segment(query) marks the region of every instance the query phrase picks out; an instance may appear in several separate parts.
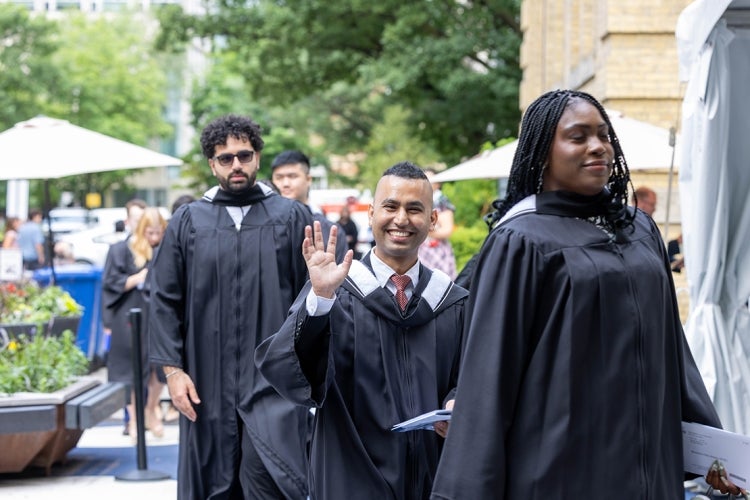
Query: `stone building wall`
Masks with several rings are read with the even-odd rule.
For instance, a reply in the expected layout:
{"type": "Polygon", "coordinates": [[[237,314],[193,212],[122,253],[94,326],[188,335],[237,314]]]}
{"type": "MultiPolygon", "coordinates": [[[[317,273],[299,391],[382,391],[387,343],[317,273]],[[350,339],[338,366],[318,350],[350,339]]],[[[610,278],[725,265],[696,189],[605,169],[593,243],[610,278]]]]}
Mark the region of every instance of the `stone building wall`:
{"type": "MultiPolygon", "coordinates": [[[[556,88],[573,88],[591,93],[608,108],[622,112],[626,116],[668,129],[674,126],[679,132],[681,105],[684,89],[678,79],[678,64],[674,32],[678,15],[692,0],[523,0],[521,8],[521,24],[524,34],[520,58],[523,71],[519,106],[522,111],[541,93],[556,88]]],[[[656,190],[659,199],[655,219],[670,238],[679,233],[679,198],[677,173],[680,165],[675,165],[670,196],[668,171],[632,172],[634,186],[645,184],[656,190]]]]}
{"type": "MultiPolygon", "coordinates": [[[[556,88],[571,88],[591,93],[607,108],[622,112],[626,116],[668,129],[673,126],[679,131],[684,86],[679,82],[677,51],[674,32],[679,14],[693,0],[523,0],[521,7],[521,25],[524,34],[520,57],[523,74],[519,95],[519,106],[522,111],[540,94],[556,88]]],[[[679,165],[675,164],[671,177],[669,171],[633,171],[631,175],[634,186],[647,185],[656,191],[658,200],[654,217],[666,239],[675,238],[680,232],[680,216],[678,174],[679,165]]],[[[685,321],[689,306],[684,276],[675,274],[681,313],[685,321]]]]}

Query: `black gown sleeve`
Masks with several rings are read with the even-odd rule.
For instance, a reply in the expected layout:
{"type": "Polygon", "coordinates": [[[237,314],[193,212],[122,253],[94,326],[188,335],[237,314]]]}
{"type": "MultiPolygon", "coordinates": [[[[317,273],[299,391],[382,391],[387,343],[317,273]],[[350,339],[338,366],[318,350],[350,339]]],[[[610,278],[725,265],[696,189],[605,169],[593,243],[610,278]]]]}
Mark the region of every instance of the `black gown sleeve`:
{"type": "Polygon", "coordinates": [[[292,251],[291,252],[290,270],[292,274],[292,297],[296,297],[307,281],[308,274],[307,267],[302,250],[302,247],[305,236],[305,227],[313,224],[313,218],[308,208],[299,202],[294,202],[288,221],[288,230],[290,237],[292,251]]]}
{"type": "Polygon", "coordinates": [[[183,348],[182,321],[185,304],[185,264],[181,239],[189,230],[190,220],[188,206],[179,208],[170,220],[159,248],[152,261],[152,267],[149,273],[150,303],[149,326],[150,358],[153,363],[164,366],[183,367],[183,348]]]}
{"type": "MultiPolygon", "coordinates": [[[[661,244],[657,249],[664,263],[664,272],[668,277],[672,300],[672,308],[673,324],[677,325],[679,331],[675,332],[677,345],[676,352],[681,354],[681,378],[682,421],[697,423],[722,429],[722,424],[713,404],[708,395],[701,375],[694,360],[688,343],[682,328],[673,276],[671,270],[669,251],[661,244]]],[[[652,219],[649,224],[652,232],[660,235],[658,227],[652,219]]]]}
{"type": "Polygon", "coordinates": [[[102,275],[102,323],[105,328],[111,328],[114,320],[113,315],[117,305],[124,300],[129,291],[125,291],[125,285],[131,269],[128,263],[128,259],[132,259],[131,254],[126,242],[120,242],[112,245],[108,251],[102,275]]]}
{"type": "Polygon", "coordinates": [[[328,370],[331,365],[329,315],[315,316],[308,316],[304,305],[311,286],[309,282],[302,290],[292,306],[289,315],[280,330],[259,345],[255,353],[255,363],[262,375],[284,398],[297,404],[308,406],[320,406],[325,398],[326,389],[333,375],[328,370]]]}
{"type": "Polygon", "coordinates": [[[432,499],[483,498],[501,498],[506,485],[506,437],[512,424],[520,383],[531,352],[534,348],[530,333],[535,314],[535,304],[540,291],[540,277],[543,273],[543,256],[520,236],[498,230],[491,234],[478,259],[468,303],[466,320],[469,327],[459,375],[454,409],[450,429],[441,458],[432,493],[432,499]]]}

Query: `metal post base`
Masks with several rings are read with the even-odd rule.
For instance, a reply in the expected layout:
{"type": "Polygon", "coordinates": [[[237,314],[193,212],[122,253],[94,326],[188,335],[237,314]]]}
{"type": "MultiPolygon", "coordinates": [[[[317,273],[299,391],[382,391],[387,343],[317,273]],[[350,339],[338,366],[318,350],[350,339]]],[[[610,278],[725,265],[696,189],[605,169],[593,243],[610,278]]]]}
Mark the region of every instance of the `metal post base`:
{"type": "Polygon", "coordinates": [[[136,469],[121,475],[115,476],[115,480],[130,481],[153,481],[170,479],[170,475],[160,471],[136,469]]]}

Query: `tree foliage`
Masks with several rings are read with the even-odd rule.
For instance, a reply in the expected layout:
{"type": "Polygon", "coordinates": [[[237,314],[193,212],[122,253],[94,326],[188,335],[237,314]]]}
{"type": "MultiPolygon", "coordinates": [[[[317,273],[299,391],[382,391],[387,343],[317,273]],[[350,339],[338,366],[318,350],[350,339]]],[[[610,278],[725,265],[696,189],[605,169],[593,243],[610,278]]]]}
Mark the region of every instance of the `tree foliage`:
{"type": "Polygon", "coordinates": [[[363,187],[368,187],[373,190],[384,170],[396,163],[407,160],[423,167],[433,166],[439,162],[439,154],[421,141],[407,124],[409,116],[409,112],[400,106],[393,106],[385,110],[383,122],[374,127],[369,141],[364,149],[366,155],[360,169],[360,181],[363,187]]]}
{"type": "Polygon", "coordinates": [[[54,36],[56,32],[56,24],[39,17],[32,18],[24,8],[6,3],[0,3],[0,88],[0,130],[6,130],[18,122],[30,119],[44,111],[51,101],[55,99],[56,84],[63,77],[59,68],[50,62],[55,49],[54,36]]]}
{"type": "MultiPolygon", "coordinates": [[[[164,55],[159,55],[153,48],[154,21],[145,15],[123,12],[115,16],[89,17],[77,12],[68,12],[54,20],[39,16],[32,17],[25,9],[5,4],[0,4],[0,96],[0,124],[4,130],[19,122],[42,114],[69,121],[74,124],[139,145],[159,149],[159,140],[170,136],[173,130],[164,117],[167,98],[167,85],[164,55]]],[[[114,186],[127,187],[127,179],[133,171],[120,171],[85,175],[82,183],[80,177],[60,179],[51,185],[52,203],[65,190],[77,193],[80,202],[85,192],[103,192],[114,186]]],[[[41,181],[31,181],[30,205],[41,207],[43,198],[41,181]]]]}
{"type": "MultiPolygon", "coordinates": [[[[310,145],[307,135],[296,133],[295,124],[299,125],[300,115],[293,116],[262,101],[248,98],[246,80],[235,72],[237,55],[229,52],[214,56],[208,71],[192,83],[191,107],[192,111],[191,126],[199,132],[212,120],[219,116],[230,113],[248,115],[261,125],[263,130],[264,146],[261,157],[261,167],[258,178],[270,178],[270,165],[273,158],[283,150],[294,149],[304,150],[315,164],[317,149],[310,145]]],[[[215,184],[215,180],[201,151],[197,138],[195,143],[184,159],[186,164],[182,172],[190,187],[197,191],[202,191],[215,184]]]]}
{"type": "Polygon", "coordinates": [[[232,72],[245,80],[244,98],[286,110],[286,120],[298,135],[315,133],[324,138],[329,153],[343,153],[367,148],[370,155],[378,142],[388,142],[373,136],[385,132],[386,111],[400,108],[409,111],[403,118],[410,135],[438,154],[445,163],[452,164],[477,152],[482,143],[496,141],[515,132],[519,118],[518,103],[520,28],[518,21],[521,0],[453,1],[448,0],[403,2],[396,0],[367,1],[297,0],[222,1],[215,3],[207,15],[186,16],[173,6],[161,11],[160,47],[172,50],[196,36],[210,40],[215,54],[234,54],[232,72]],[[288,118],[292,112],[305,118],[296,122],[288,118]]]}
{"type": "MultiPolygon", "coordinates": [[[[155,55],[147,29],[148,21],[134,14],[123,12],[117,16],[92,18],[76,13],[60,18],[59,25],[58,49],[52,57],[53,64],[59,68],[65,68],[65,76],[57,83],[59,96],[52,110],[54,116],[86,128],[135,144],[158,149],[159,139],[169,137],[173,128],[165,121],[164,114],[167,98],[167,82],[162,63],[155,55]]],[[[127,179],[134,172],[126,170],[88,175],[83,186],[79,179],[65,178],[56,184],[59,189],[77,192],[81,195],[88,191],[102,192],[112,185],[128,186],[127,179]]]]}

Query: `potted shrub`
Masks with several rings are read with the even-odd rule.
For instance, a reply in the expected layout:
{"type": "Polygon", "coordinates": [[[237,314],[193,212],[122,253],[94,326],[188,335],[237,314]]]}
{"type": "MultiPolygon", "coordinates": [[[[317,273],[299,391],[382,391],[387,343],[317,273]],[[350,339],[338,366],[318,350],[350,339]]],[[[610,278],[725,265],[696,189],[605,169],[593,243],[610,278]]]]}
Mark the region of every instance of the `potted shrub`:
{"type": "MultiPolygon", "coordinates": [[[[90,361],[76,344],[74,330],[67,328],[60,332],[55,330],[55,322],[62,318],[80,319],[82,309],[66,291],[56,286],[39,287],[34,281],[22,284],[6,283],[0,284],[0,429],[0,472],[19,472],[30,464],[44,467],[49,474],[52,464],[61,460],[76,445],[84,430],[78,423],[75,405],[71,407],[71,401],[84,400],[104,387],[98,379],[87,376],[90,361]]],[[[124,390],[111,392],[96,400],[107,408],[117,408],[124,404],[124,390]]]]}
{"type": "Polygon", "coordinates": [[[46,333],[60,334],[65,328],[76,332],[84,308],[74,300],[70,294],[59,286],[53,285],[43,287],[33,281],[28,281],[20,284],[10,282],[0,284],[0,325],[5,327],[10,336],[14,337],[21,333],[25,333],[28,337],[32,337],[39,331],[46,333]]]}
{"type": "Polygon", "coordinates": [[[44,335],[26,337],[23,333],[16,338],[12,338],[0,327],[0,398],[20,393],[48,393],[57,391],[71,384],[78,376],[85,375],[88,371],[88,361],[84,353],[76,346],[73,332],[67,329],[60,336],[44,335]]]}

